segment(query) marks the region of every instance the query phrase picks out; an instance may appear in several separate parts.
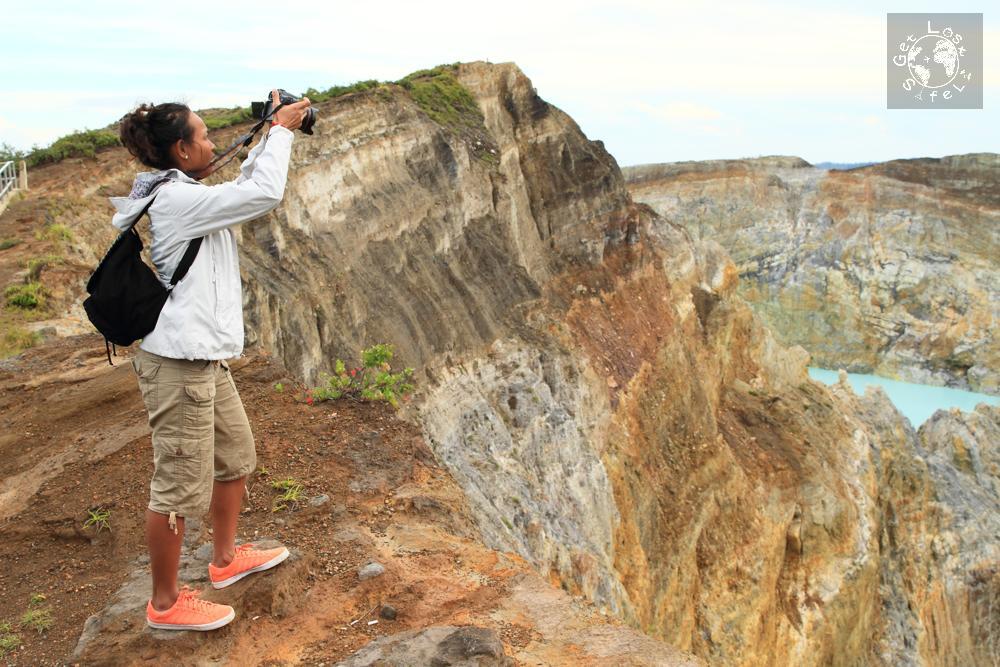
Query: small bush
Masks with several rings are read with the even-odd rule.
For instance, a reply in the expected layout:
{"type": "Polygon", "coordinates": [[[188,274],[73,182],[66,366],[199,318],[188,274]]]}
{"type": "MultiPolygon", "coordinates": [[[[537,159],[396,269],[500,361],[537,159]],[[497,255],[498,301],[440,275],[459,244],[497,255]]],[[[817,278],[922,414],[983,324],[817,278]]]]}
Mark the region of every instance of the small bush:
{"type": "Polygon", "coordinates": [[[57,162],[68,157],[93,157],[98,149],[121,145],[118,134],[110,130],[86,130],[61,137],[46,148],[34,148],[26,159],[29,167],[47,163],[57,162]]]}
{"type": "Polygon", "coordinates": [[[278,393],[282,393],[284,389],[284,385],[279,382],[274,385],[274,390],[278,393]]]}
{"type": "Polygon", "coordinates": [[[408,395],[415,387],[407,381],[412,377],[414,369],[408,368],[393,374],[389,363],[393,355],[392,346],[387,344],[378,344],[361,351],[362,366],[348,370],[341,359],[336,360],[334,374],[322,373],[324,385],[314,388],[306,402],[311,404],[317,400],[330,400],[352,395],[371,400],[384,400],[398,408],[398,398],[404,397],[408,400],[408,395]]]}
{"type": "Polygon", "coordinates": [[[5,250],[13,247],[21,243],[20,239],[8,238],[0,241],[0,250],[5,250]]]}
{"type": "Polygon", "coordinates": [[[14,307],[26,310],[36,309],[44,305],[46,300],[47,292],[42,284],[36,281],[32,281],[22,284],[8,286],[5,291],[5,296],[8,305],[14,307]]]}
{"type": "Polygon", "coordinates": [[[29,152],[14,147],[6,142],[2,142],[0,145],[0,163],[11,161],[15,161],[24,160],[29,152]]]}

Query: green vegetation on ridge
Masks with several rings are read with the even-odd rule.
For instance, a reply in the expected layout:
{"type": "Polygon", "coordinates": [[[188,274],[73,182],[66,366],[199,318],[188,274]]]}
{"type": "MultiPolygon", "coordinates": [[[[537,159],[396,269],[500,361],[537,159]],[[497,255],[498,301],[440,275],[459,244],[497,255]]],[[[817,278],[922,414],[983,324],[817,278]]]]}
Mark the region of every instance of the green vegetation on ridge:
{"type": "MultiPolygon", "coordinates": [[[[452,129],[481,126],[484,120],[472,94],[460,84],[454,75],[458,62],[413,72],[394,82],[369,79],[346,85],[337,85],[324,90],[309,88],[301,95],[308,96],[313,103],[321,103],[347,94],[372,91],[384,96],[386,88],[394,85],[403,88],[428,116],[441,125],[452,129]]],[[[116,122],[104,128],[78,131],[59,138],[47,147],[34,146],[29,150],[19,150],[6,143],[0,143],[0,163],[10,160],[25,160],[29,167],[58,162],[69,157],[93,157],[98,150],[121,145],[116,122]]],[[[210,129],[220,129],[252,120],[251,108],[237,106],[227,109],[206,109],[197,111],[210,129]]]]}

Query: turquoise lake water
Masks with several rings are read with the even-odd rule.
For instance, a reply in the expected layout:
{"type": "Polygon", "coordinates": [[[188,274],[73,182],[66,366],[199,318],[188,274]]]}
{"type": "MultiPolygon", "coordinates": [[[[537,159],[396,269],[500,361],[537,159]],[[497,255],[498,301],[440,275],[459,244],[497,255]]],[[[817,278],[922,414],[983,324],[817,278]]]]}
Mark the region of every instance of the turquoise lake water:
{"type": "MultiPolygon", "coordinates": [[[[983,402],[992,405],[1000,405],[1000,397],[949,388],[911,383],[889,379],[873,375],[848,373],[848,381],[855,394],[863,395],[866,387],[870,385],[881,386],[895,406],[908,418],[915,429],[917,428],[938,409],[948,409],[956,407],[965,412],[973,411],[977,404],[983,402]]],[[[838,371],[808,367],[810,377],[828,384],[835,384],[838,380],[838,371]]]]}

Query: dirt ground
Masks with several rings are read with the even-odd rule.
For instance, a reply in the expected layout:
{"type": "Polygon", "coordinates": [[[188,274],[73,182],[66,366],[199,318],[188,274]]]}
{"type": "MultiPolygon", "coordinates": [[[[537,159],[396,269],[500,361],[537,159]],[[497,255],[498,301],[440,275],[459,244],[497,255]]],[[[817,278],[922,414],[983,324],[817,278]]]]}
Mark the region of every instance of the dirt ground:
{"type": "MultiPolygon", "coordinates": [[[[0,438],[0,562],[0,622],[9,621],[21,637],[21,647],[5,659],[19,665],[62,664],[73,651],[87,617],[103,609],[128,573],[135,558],[145,552],[142,524],[152,466],[149,427],[126,349],[109,368],[100,336],[80,336],[47,344],[0,364],[0,407],[4,434],[0,438]],[[49,609],[53,623],[44,633],[17,628],[22,614],[33,608],[49,609]],[[84,526],[90,510],[110,510],[109,531],[84,526]]],[[[373,558],[385,563],[375,540],[405,525],[409,513],[453,530],[456,541],[472,527],[461,515],[461,498],[424,443],[416,426],[397,419],[391,405],[346,399],[306,405],[301,387],[267,356],[253,352],[231,366],[250,418],[258,450],[258,471],[249,482],[250,502],[241,519],[239,542],[265,534],[309,554],[309,571],[302,588],[322,592],[323,599],[348,598],[357,581],[356,569],[373,558]],[[276,491],[269,482],[290,477],[305,486],[304,501],[275,512],[276,491]],[[336,541],[330,537],[345,532],[373,539],[336,541]]],[[[401,611],[397,619],[328,634],[329,627],[344,627],[361,613],[352,603],[313,614],[295,632],[259,633],[235,639],[240,650],[298,659],[290,654],[301,650],[310,661],[341,658],[377,636],[409,627],[415,605],[426,606],[427,586],[403,586],[392,599],[373,600],[372,604],[390,603],[401,611]]],[[[410,555],[426,573],[450,571],[462,555],[441,550],[444,541],[410,555]]],[[[454,598],[467,612],[497,597],[489,585],[470,596],[454,598]]],[[[202,541],[210,541],[208,516],[201,526],[202,541]]],[[[418,627],[432,621],[421,612],[418,627]]]]}

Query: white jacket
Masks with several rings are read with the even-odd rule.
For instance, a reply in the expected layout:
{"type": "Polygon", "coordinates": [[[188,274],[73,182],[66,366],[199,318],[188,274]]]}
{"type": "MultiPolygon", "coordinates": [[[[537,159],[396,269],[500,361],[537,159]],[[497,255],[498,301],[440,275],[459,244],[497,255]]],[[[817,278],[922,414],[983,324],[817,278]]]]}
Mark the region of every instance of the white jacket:
{"type": "Polygon", "coordinates": [[[210,186],[189,177],[178,169],[138,173],[129,197],[110,197],[117,211],[112,220],[114,226],[123,231],[150,200],[149,189],[155,180],[168,176],[172,181],[159,186],[147,217],[136,224],[151,224],[150,255],[162,284],[166,287],[190,240],[205,236],[198,254],[184,278],[179,281],[166,301],[154,329],[139,343],[141,349],[166,357],[189,359],[228,359],[242,354],[244,341],[242,291],[234,226],[257,218],[276,208],[283,198],[294,132],[281,126],[273,126],[250,152],[241,167],[241,174],[234,181],[210,186]]]}

